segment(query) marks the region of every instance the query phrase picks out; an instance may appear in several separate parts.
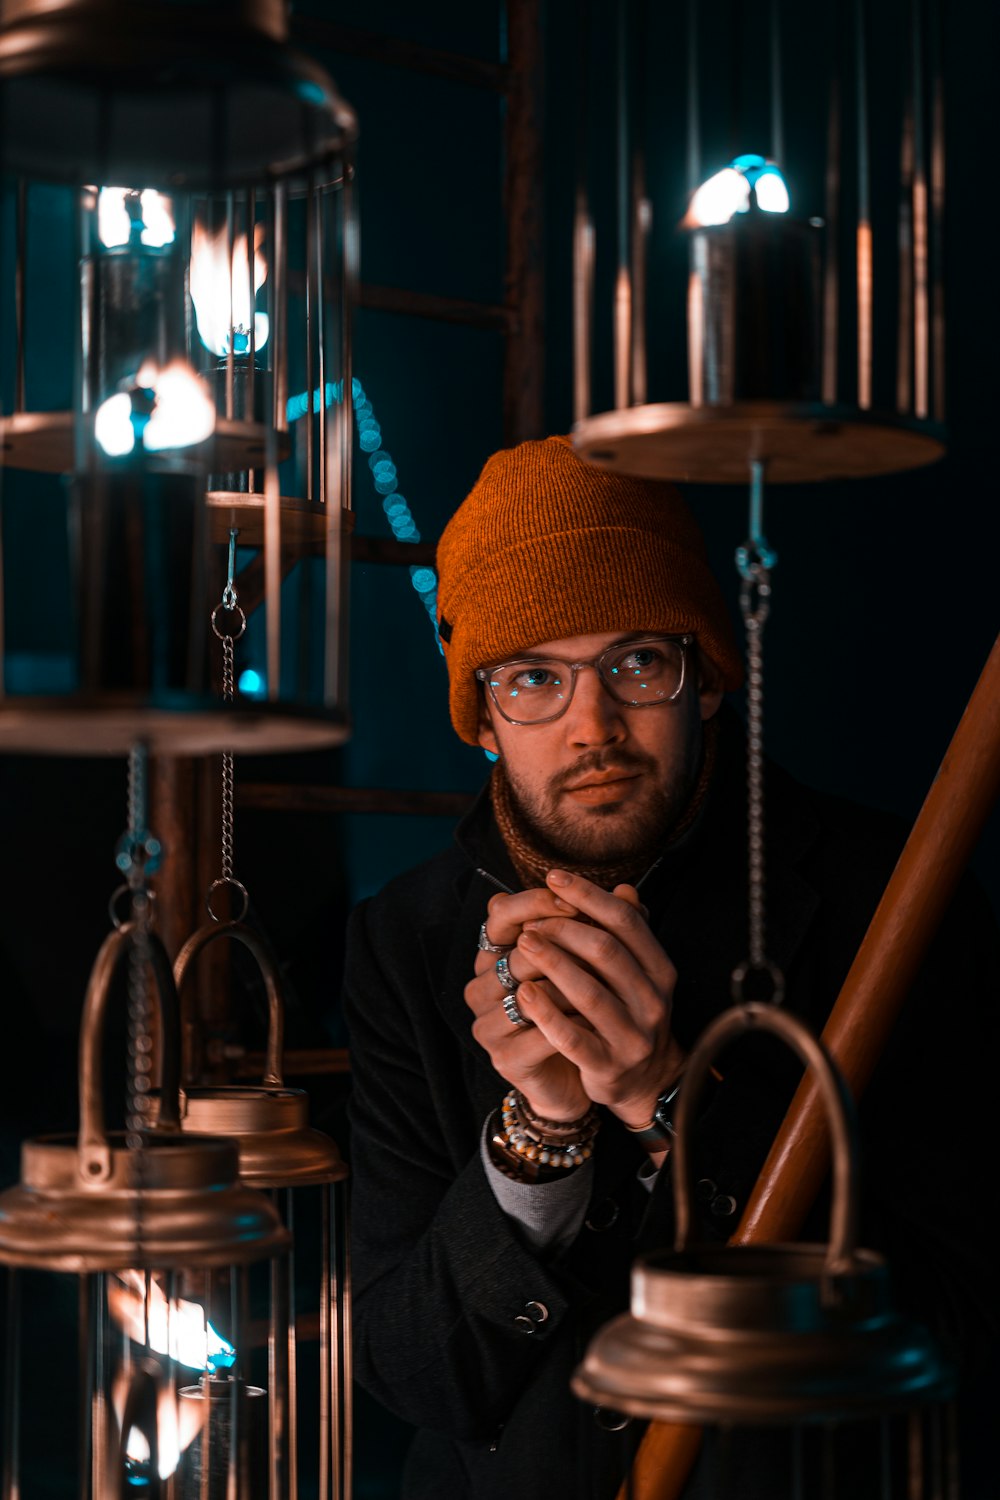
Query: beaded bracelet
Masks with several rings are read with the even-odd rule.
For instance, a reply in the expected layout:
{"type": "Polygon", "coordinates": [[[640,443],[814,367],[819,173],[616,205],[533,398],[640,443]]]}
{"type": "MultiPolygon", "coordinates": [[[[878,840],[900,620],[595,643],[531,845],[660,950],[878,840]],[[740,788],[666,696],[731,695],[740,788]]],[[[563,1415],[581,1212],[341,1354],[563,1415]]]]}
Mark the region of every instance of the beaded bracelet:
{"type": "Polygon", "coordinates": [[[513,1089],[505,1096],[501,1109],[501,1128],[493,1142],[510,1162],[522,1161],[560,1170],[578,1167],[592,1155],[594,1140],[601,1121],[593,1107],[579,1120],[559,1125],[553,1122],[552,1129],[560,1131],[557,1138],[538,1128],[538,1117],[526,1121],[520,1112],[521,1096],[513,1089]]]}

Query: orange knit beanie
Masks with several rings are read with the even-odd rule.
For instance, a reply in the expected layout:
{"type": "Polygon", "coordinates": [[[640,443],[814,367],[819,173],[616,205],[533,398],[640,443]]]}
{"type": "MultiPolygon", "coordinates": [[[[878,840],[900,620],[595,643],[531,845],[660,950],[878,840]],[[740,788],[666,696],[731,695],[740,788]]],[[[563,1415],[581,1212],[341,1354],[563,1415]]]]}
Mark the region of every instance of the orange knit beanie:
{"type": "Polygon", "coordinates": [[[741,686],[743,671],[724,600],[708,565],[702,536],[687,506],[672,485],[610,473],[580,461],[567,437],[555,436],[501,451],[489,459],[470,493],[446,526],[437,551],[439,628],[450,680],[450,707],[453,726],[465,742],[478,744],[479,704],[475,668],[504,660],[541,642],[580,635],[641,630],[666,633],[695,633],[702,651],[719,667],[728,690],[741,686]]]}

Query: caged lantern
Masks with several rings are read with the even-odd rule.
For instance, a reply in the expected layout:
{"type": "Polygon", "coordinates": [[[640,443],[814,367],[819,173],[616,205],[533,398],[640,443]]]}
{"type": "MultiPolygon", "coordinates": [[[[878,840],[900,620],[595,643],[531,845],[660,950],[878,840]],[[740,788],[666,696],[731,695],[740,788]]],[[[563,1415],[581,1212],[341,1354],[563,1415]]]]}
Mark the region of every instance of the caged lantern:
{"type": "Polygon", "coordinates": [[[0,263],[0,428],[5,510],[0,748],[126,753],[138,738],[160,753],[200,753],[225,747],[268,751],[338,743],[347,734],[344,675],[351,404],[350,325],[356,255],[352,183],[356,118],[323,69],[288,46],[286,8],[279,0],[131,4],[116,0],[5,0],[0,6],[0,161],[5,248],[0,263]],[[224,713],[210,677],[213,595],[233,536],[242,607],[221,622],[243,650],[267,667],[224,713]],[[47,520],[42,547],[34,528],[41,511],[47,520]]]}

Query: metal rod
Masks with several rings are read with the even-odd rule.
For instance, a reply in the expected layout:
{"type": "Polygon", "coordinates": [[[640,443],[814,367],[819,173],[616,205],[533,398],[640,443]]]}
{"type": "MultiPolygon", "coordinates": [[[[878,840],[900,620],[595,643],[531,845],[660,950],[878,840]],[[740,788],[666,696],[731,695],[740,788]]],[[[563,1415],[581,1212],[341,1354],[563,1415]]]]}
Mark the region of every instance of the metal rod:
{"type": "Polygon", "coordinates": [[[227,420],[232,420],[234,413],[234,376],[235,342],[233,285],[235,269],[234,261],[235,225],[234,194],[230,190],[226,195],[226,276],[228,288],[229,308],[229,325],[228,346],[226,352],[226,387],[225,412],[227,420]]]}
{"type": "Polygon", "coordinates": [[[900,155],[900,183],[898,225],[898,289],[896,407],[901,414],[909,412],[912,396],[913,314],[914,310],[913,269],[914,149],[914,103],[912,86],[905,92],[900,155]]]}
{"type": "Polygon", "coordinates": [[[839,247],[841,170],[840,160],[841,144],[841,102],[840,55],[838,47],[831,76],[827,136],[827,157],[825,191],[826,233],[826,250],[824,271],[823,312],[822,401],[831,405],[837,402],[838,365],[839,247]]]}
{"type": "Polygon", "coordinates": [[[632,404],[641,405],[647,401],[646,284],[648,241],[652,218],[652,205],[646,194],[645,147],[645,118],[644,103],[646,95],[645,59],[646,55],[645,36],[640,36],[638,45],[633,48],[636,59],[632,93],[637,102],[634,107],[630,186],[630,213],[632,300],[630,355],[630,393],[632,404]]]}
{"type": "MultiPolygon", "coordinates": [[[[255,289],[256,233],[256,188],[251,186],[246,189],[246,207],[245,220],[247,237],[248,287],[249,310],[248,345],[248,356],[244,410],[242,414],[245,421],[253,424],[256,420],[255,386],[256,382],[256,293],[255,289]]],[[[247,476],[247,490],[252,493],[254,487],[254,471],[250,469],[247,476]]]]}
{"type": "Polygon", "coordinates": [[[858,206],[856,237],[857,284],[857,403],[862,410],[870,409],[872,402],[872,329],[873,287],[872,234],[870,216],[870,181],[866,25],[865,0],[855,0],[855,27],[857,106],[858,206]]]}
{"type": "Polygon", "coordinates": [[[945,372],[946,330],[944,281],[945,150],[945,111],[943,77],[943,48],[941,8],[936,0],[929,0],[929,32],[931,43],[931,101],[930,198],[930,246],[932,279],[931,302],[932,334],[932,409],[934,420],[944,422],[946,407],[945,372]]]}
{"type": "Polygon", "coordinates": [[[24,411],[26,405],[25,382],[26,334],[26,291],[28,193],[27,180],[21,176],[17,183],[16,214],[15,315],[16,337],[15,390],[14,409],[18,412],[24,411]]]}
{"type": "Polygon", "coordinates": [[[20,1500],[20,1382],[21,1301],[18,1272],[14,1267],[7,1270],[7,1327],[4,1360],[2,1450],[0,1454],[0,1495],[3,1500],[20,1500]]]}
{"type": "Polygon", "coordinates": [[[613,358],[614,374],[614,403],[616,409],[623,409],[630,404],[629,376],[632,316],[632,286],[630,266],[629,223],[629,153],[627,13],[627,0],[618,0],[617,15],[616,86],[616,220],[617,266],[614,296],[613,358]]]}
{"type": "Polygon", "coordinates": [[[313,347],[314,323],[315,319],[314,299],[322,296],[322,287],[313,287],[309,273],[309,268],[314,235],[313,224],[315,205],[310,183],[305,206],[306,221],[305,230],[305,292],[304,296],[305,316],[304,321],[306,345],[306,391],[309,396],[308,409],[305,421],[306,431],[306,498],[311,501],[314,497],[313,469],[314,465],[314,433],[315,421],[313,393],[315,389],[313,347]]]}
{"type": "Polygon", "coordinates": [[[577,76],[576,160],[575,165],[576,182],[573,230],[573,363],[574,423],[587,419],[591,409],[591,375],[593,303],[594,231],[589,202],[588,165],[588,93],[591,7],[590,0],[581,0],[576,21],[577,76]]]}
{"type": "Polygon", "coordinates": [[[287,303],[287,188],[285,182],[278,182],[273,188],[273,232],[272,236],[273,258],[271,305],[274,321],[271,358],[273,369],[274,403],[272,425],[283,432],[287,427],[288,369],[289,361],[287,303]]]}
{"type": "Polygon", "coordinates": [[[699,186],[701,165],[699,107],[698,0],[688,0],[687,17],[687,107],[686,134],[687,188],[689,198],[699,186]]]}
{"type": "Polygon", "coordinates": [[[929,293],[928,270],[928,203],[924,117],[923,14],[921,0],[912,0],[912,83],[913,105],[913,317],[914,339],[914,414],[919,419],[927,418],[929,410],[929,293]]]}
{"type": "MultiPolygon", "coordinates": [[[[322,189],[314,184],[311,188],[311,198],[315,199],[313,214],[313,234],[312,253],[314,257],[316,296],[317,373],[319,393],[319,498],[321,504],[328,500],[326,465],[327,444],[326,369],[325,344],[326,331],[324,313],[325,301],[323,294],[324,280],[324,234],[322,189]]],[[[306,385],[309,392],[313,389],[311,385],[306,385]]]]}
{"type": "Polygon", "coordinates": [[[770,15],[771,132],[771,158],[784,170],[783,104],[781,66],[780,0],[771,0],[770,15]]]}
{"type": "Polygon", "coordinates": [[[339,1229],[335,1222],[341,1248],[340,1259],[339,1294],[341,1311],[339,1348],[342,1398],[342,1409],[344,1500],[350,1500],[353,1493],[353,1447],[354,1439],[353,1416],[353,1321],[351,1277],[350,1198],[347,1179],[334,1186],[332,1200],[335,1211],[338,1194],[340,1199],[339,1229]]]}
{"type": "Polygon", "coordinates": [[[297,1344],[295,1283],[294,1192],[290,1189],[286,1189],[284,1195],[284,1223],[292,1237],[291,1244],[287,1257],[287,1378],[288,1400],[288,1458],[289,1500],[298,1500],[298,1419],[297,1344]]]}
{"type": "Polygon", "coordinates": [[[321,1250],[321,1278],[319,1312],[320,1363],[319,1368],[319,1465],[318,1500],[330,1500],[330,1458],[332,1431],[334,1418],[331,1406],[331,1379],[330,1352],[333,1290],[332,1245],[328,1204],[329,1186],[322,1186],[320,1190],[321,1250]]]}

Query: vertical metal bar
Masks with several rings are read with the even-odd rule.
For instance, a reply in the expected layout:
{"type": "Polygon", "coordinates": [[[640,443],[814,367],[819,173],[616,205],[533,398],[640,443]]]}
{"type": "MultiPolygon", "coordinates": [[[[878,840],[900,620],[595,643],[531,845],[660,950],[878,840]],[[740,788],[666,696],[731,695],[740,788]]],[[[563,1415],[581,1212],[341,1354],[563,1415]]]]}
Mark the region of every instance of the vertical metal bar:
{"type": "Polygon", "coordinates": [[[310,198],[314,198],[312,258],[314,262],[315,288],[315,316],[317,347],[318,417],[318,457],[319,501],[324,504],[327,500],[326,449],[326,383],[324,296],[323,215],[322,188],[314,182],[310,185],[310,198]]]}
{"type": "Polygon", "coordinates": [[[945,351],[946,341],[944,281],[945,144],[945,119],[943,73],[943,52],[941,8],[936,0],[929,0],[929,32],[931,44],[930,242],[932,279],[931,302],[932,336],[932,413],[936,421],[943,422],[946,408],[945,373],[945,351]]]}
{"type": "Polygon", "coordinates": [[[227,420],[232,420],[234,415],[234,385],[235,361],[234,294],[235,266],[235,223],[234,196],[232,191],[227,191],[225,200],[226,208],[226,276],[229,306],[229,326],[228,347],[226,353],[226,391],[225,412],[227,420]]]}
{"type": "MultiPolygon", "coordinates": [[[[243,419],[251,424],[255,422],[256,344],[256,301],[255,280],[256,258],[256,188],[251,186],[246,189],[246,210],[245,219],[247,234],[248,288],[249,307],[248,350],[243,419]]],[[[249,470],[247,480],[247,490],[253,492],[253,470],[249,470]]]]}
{"type": "Polygon", "coordinates": [[[913,294],[914,357],[914,414],[919,419],[927,418],[929,411],[929,294],[928,271],[928,204],[924,117],[923,7],[920,0],[912,0],[912,66],[914,171],[913,176],[913,294]]]}
{"type": "Polygon", "coordinates": [[[349,1500],[353,1493],[353,1345],[350,1228],[350,1202],[348,1181],[346,1179],[333,1189],[332,1203],[335,1211],[338,1193],[340,1197],[339,1226],[335,1216],[334,1228],[340,1248],[340,1269],[338,1287],[340,1314],[340,1327],[338,1345],[341,1390],[342,1394],[343,1490],[344,1500],[349,1500]]]}
{"type": "Polygon", "coordinates": [[[95,1327],[93,1277],[85,1273],[78,1277],[78,1475],[80,1500],[86,1500],[89,1490],[93,1457],[93,1438],[92,1423],[95,1374],[95,1327]]]}
{"type": "Polygon", "coordinates": [[[637,37],[633,30],[634,77],[632,93],[634,98],[630,193],[632,308],[630,351],[630,394],[633,405],[643,405],[647,399],[646,290],[647,247],[652,215],[652,206],[646,194],[645,151],[645,137],[646,60],[648,39],[648,8],[643,4],[639,19],[642,24],[637,37]]]}
{"type": "MultiPolygon", "coordinates": [[[[173,1436],[177,1450],[174,1468],[167,1477],[165,1488],[165,1500],[174,1500],[176,1490],[175,1475],[180,1456],[180,1418],[177,1363],[174,1354],[175,1341],[174,1330],[174,1319],[179,1317],[178,1298],[178,1274],[174,1271],[168,1271],[165,1281],[166,1313],[166,1356],[165,1379],[167,1390],[166,1400],[163,1405],[168,1401],[172,1412],[173,1436]]],[[[161,1406],[159,1398],[157,1424],[162,1439],[162,1426],[159,1416],[161,1406]]]]}
{"type": "Polygon", "coordinates": [[[320,1363],[319,1368],[319,1461],[318,1500],[330,1500],[331,1488],[330,1459],[335,1419],[333,1408],[330,1355],[334,1306],[334,1285],[330,1215],[328,1199],[331,1189],[325,1185],[320,1188],[321,1260],[321,1274],[319,1316],[320,1363]]]}
{"type": "Polygon", "coordinates": [[[924,1462],[922,1426],[920,1412],[910,1411],[907,1424],[907,1500],[924,1500],[923,1491],[923,1466],[924,1462]]]}
{"type": "MultiPolygon", "coordinates": [[[[246,1457],[240,1452],[245,1446],[241,1407],[241,1394],[246,1382],[247,1361],[240,1314],[242,1282],[250,1274],[245,1267],[229,1266],[230,1315],[232,1328],[230,1339],[237,1351],[237,1359],[231,1371],[231,1377],[226,1395],[229,1405],[228,1454],[226,1492],[227,1500],[240,1500],[241,1484],[246,1457]]],[[[210,1427],[211,1397],[206,1422],[210,1427]]]]}
{"type": "Polygon", "coordinates": [[[857,109],[858,205],[856,237],[857,280],[857,402],[862,411],[870,409],[872,402],[872,323],[873,289],[872,234],[870,216],[870,179],[866,28],[867,24],[865,0],[855,0],[855,30],[857,109]]]}
{"type": "Polygon", "coordinates": [[[270,308],[272,317],[269,339],[273,372],[273,403],[272,426],[281,431],[287,430],[287,411],[290,322],[288,314],[287,239],[287,189],[285,183],[279,182],[274,185],[271,206],[272,231],[271,236],[272,256],[270,308]]]}
{"type": "Polygon", "coordinates": [[[306,499],[311,501],[313,497],[314,435],[315,416],[314,412],[313,303],[313,292],[309,270],[313,240],[313,222],[315,207],[310,182],[306,198],[306,217],[304,255],[304,294],[305,300],[304,321],[306,345],[306,381],[307,403],[306,426],[306,499]]]}
{"type": "Polygon", "coordinates": [[[26,403],[25,380],[26,338],[26,289],[28,195],[27,179],[20,177],[17,183],[16,208],[15,322],[16,334],[15,392],[14,409],[18,412],[24,411],[26,403]]]}
{"type": "MultiPolygon", "coordinates": [[[[704,237],[692,232],[689,236],[689,260],[687,297],[688,399],[691,407],[700,407],[704,400],[703,361],[703,307],[702,284],[698,261],[704,250],[704,237]]],[[[699,9],[697,0],[688,0],[687,15],[687,104],[686,137],[687,191],[689,200],[698,188],[701,169],[699,87],[699,34],[698,29],[699,9]]]]}
{"type": "MultiPolygon", "coordinates": [[[[901,138],[899,211],[898,216],[898,293],[896,407],[901,414],[909,411],[912,398],[913,315],[914,307],[913,268],[914,142],[914,101],[911,87],[905,89],[901,138]]],[[[911,14],[914,0],[910,0],[911,14]]]]}
{"type": "Polygon", "coordinates": [[[286,1363],[289,1351],[288,1310],[289,1272],[282,1256],[274,1256],[270,1262],[270,1311],[268,1333],[268,1397],[270,1442],[269,1447],[269,1500],[287,1500],[289,1420],[289,1384],[286,1363]]]}
{"type": "Polygon", "coordinates": [[[507,445],[541,435],[544,424],[544,215],[542,132],[543,67],[539,0],[506,0],[508,51],[507,68],[508,90],[503,120],[503,199],[506,225],[505,304],[508,315],[504,368],[504,440],[507,445]]]}
{"type": "Polygon", "coordinates": [[[332,409],[335,437],[334,451],[339,465],[336,493],[332,485],[328,493],[325,534],[326,556],[326,655],[324,665],[324,702],[329,709],[347,702],[349,665],[347,621],[350,584],[349,560],[344,533],[352,495],[353,417],[352,319],[357,293],[359,246],[353,183],[353,160],[345,157],[342,189],[331,198],[331,205],[338,214],[339,234],[335,238],[342,260],[339,361],[342,384],[341,400],[332,409]]]}
{"type": "Polygon", "coordinates": [[[892,1500],[891,1436],[891,1425],[888,1417],[882,1417],[879,1422],[879,1464],[880,1486],[880,1500],[892,1500]]]}
{"type": "Polygon", "coordinates": [[[2,1447],[0,1451],[0,1495],[3,1500],[20,1500],[20,1371],[21,1312],[19,1278],[16,1268],[8,1268],[7,1273],[7,1328],[4,1361],[2,1447]]]}
{"type": "Polygon", "coordinates": [[[576,177],[573,237],[573,359],[574,423],[582,422],[590,413],[593,303],[594,229],[590,213],[588,173],[588,94],[590,51],[591,0],[581,0],[576,17],[576,81],[577,101],[575,173],[576,177]]]}
{"type": "Polygon", "coordinates": [[[630,402],[629,376],[632,314],[632,284],[630,266],[629,206],[630,202],[627,22],[628,0],[617,0],[616,63],[616,236],[617,266],[614,296],[613,360],[614,376],[614,403],[616,409],[624,409],[630,402]]]}
{"type": "Polygon", "coordinates": [[[298,1406],[295,1256],[294,1196],[292,1189],[286,1189],[284,1196],[284,1222],[292,1237],[291,1245],[287,1257],[287,1327],[288,1443],[288,1458],[289,1494],[290,1500],[298,1500],[298,1406]]]}
{"type": "Polygon", "coordinates": [[[783,97],[782,86],[780,13],[780,0],[771,0],[770,15],[771,133],[771,157],[784,171],[783,97]]]}
{"type": "Polygon", "coordinates": [[[107,1359],[107,1328],[106,1273],[98,1273],[91,1278],[91,1316],[90,1335],[93,1353],[89,1419],[91,1463],[90,1468],[91,1488],[89,1493],[86,1486],[86,1469],[81,1474],[81,1500],[86,1500],[88,1493],[95,1498],[106,1494],[107,1475],[106,1466],[107,1417],[105,1399],[108,1382],[107,1359]]]}
{"type": "MultiPolygon", "coordinates": [[[[201,1443],[200,1491],[199,1500],[209,1500],[209,1478],[212,1459],[211,1422],[212,1400],[209,1382],[210,1378],[206,1370],[200,1382],[203,1411],[200,1439],[201,1443]]],[[[206,1325],[211,1318],[213,1298],[212,1272],[206,1270],[204,1286],[204,1308],[206,1325]]],[[[240,1346],[237,1342],[235,1327],[231,1326],[229,1337],[236,1350],[236,1360],[231,1377],[236,1378],[241,1352],[240,1346]]],[[[231,1325],[236,1308],[232,1308],[230,1321],[231,1325]]]]}
{"type": "Polygon", "coordinates": [[[281,646],[281,578],[282,520],[276,434],[274,426],[268,426],[265,447],[264,536],[265,625],[268,699],[273,702],[280,698],[281,646]]]}
{"type": "Polygon", "coordinates": [[[835,51],[834,67],[830,82],[825,193],[826,229],[826,251],[824,272],[823,313],[822,399],[825,404],[835,404],[837,399],[838,363],[839,247],[841,163],[841,113],[840,50],[835,51]]]}

